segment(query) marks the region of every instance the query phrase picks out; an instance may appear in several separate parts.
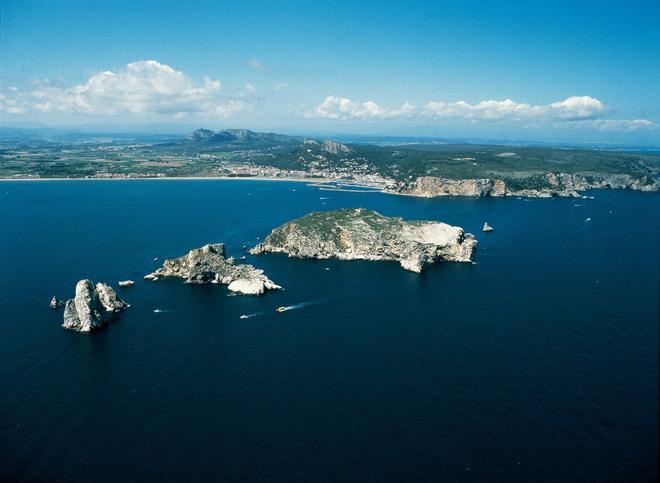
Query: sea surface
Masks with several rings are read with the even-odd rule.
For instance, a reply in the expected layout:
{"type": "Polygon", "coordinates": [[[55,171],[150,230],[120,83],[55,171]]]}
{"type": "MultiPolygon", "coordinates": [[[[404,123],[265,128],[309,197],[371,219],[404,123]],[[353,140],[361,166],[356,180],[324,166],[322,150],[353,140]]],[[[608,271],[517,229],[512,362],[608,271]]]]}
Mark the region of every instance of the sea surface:
{"type": "Polygon", "coordinates": [[[0,182],[0,480],[155,481],[240,480],[361,481],[657,481],[658,419],[660,194],[594,190],[595,199],[423,199],[370,192],[325,191],[302,183],[254,181],[132,181],[0,182]],[[408,272],[391,262],[297,260],[281,255],[247,256],[249,260],[286,289],[259,297],[231,296],[222,285],[192,286],[175,279],[149,283],[141,278],[168,259],[210,242],[226,242],[228,255],[239,257],[277,225],[311,211],[360,206],[403,218],[439,220],[464,227],[479,238],[475,264],[444,263],[431,266],[422,274],[408,272]],[[61,329],[62,310],[49,310],[50,297],[69,298],[82,277],[110,283],[133,278],[135,287],[116,290],[131,306],[109,327],[89,336],[61,329]],[[479,231],[486,221],[496,229],[490,234],[479,231]],[[303,304],[282,314],[275,307],[303,304]]]}

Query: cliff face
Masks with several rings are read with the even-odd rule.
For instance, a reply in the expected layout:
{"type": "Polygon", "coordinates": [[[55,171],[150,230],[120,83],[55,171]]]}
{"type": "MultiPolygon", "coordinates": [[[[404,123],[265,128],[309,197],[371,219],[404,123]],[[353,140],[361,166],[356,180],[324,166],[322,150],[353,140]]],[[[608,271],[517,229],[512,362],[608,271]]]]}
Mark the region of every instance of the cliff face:
{"type": "Polygon", "coordinates": [[[191,250],[188,254],[178,258],[164,261],[163,267],[143,278],[154,281],[167,277],[175,277],[184,279],[188,283],[219,283],[228,285],[228,290],[243,294],[256,295],[263,294],[265,290],[272,290],[281,288],[264,275],[264,271],[247,264],[235,264],[234,258],[225,258],[224,244],[207,244],[200,248],[191,250]]]}
{"type": "Polygon", "coordinates": [[[405,221],[400,218],[390,218],[362,208],[323,212],[315,212],[281,226],[273,230],[264,241],[250,251],[254,254],[273,252],[287,253],[290,257],[323,259],[334,258],[345,260],[383,260],[398,261],[404,269],[420,273],[426,263],[433,263],[437,260],[467,262],[471,261],[477,242],[471,234],[465,234],[462,228],[438,222],[426,221],[405,221]]]}
{"type": "Polygon", "coordinates": [[[76,286],[75,297],[67,301],[65,305],[63,327],[67,329],[83,332],[88,332],[101,327],[111,319],[113,314],[122,310],[129,306],[124,301],[118,298],[114,290],[110,286],[103,283],[99,283],[95,285],[89,280],[80,280],[76,286]]]}
{"type": "Polygon", "coordinates": [[[395,190],[400,193],[423,197],[450,196],[472,196],[476,197],[495,196],[502,196],[506,195],[506,188],[505,184],[502,180],[488,179],[451,179],[428,176],[417,177],[413,182],[406,182],[398,184],[395,190]]]}
{"type": "Polygon", "coordinates": [[[607,188],[618,189],[627,189],[643,191],[660,191],[660,181],[650,177],[634,178],[628,175],[609,175],[595,174],[591,175],[560,173],[547,173],[542,175],[505,181],[500,179],[452,179],[429,176],[419,177],[412,181],[403,181],[391,186],[389,190],[401,194],[424,197],[453,196],[491,197],[510,196],[543,197],[579,197],[578,191],[607,188]],[[531,184],[538,186],[534,188],[515,188],[521,184],[531,184]]]}

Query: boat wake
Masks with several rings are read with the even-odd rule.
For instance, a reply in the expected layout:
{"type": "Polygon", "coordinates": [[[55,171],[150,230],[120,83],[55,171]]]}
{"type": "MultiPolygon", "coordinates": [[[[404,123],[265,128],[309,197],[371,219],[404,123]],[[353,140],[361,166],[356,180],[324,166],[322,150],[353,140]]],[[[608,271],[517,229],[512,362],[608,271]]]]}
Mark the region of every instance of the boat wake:
{"type": "Polygon", "coordinates": [[[239,318],[242,319],[248,319],[260,316],[267,314],[272,314],[273,312],[279,313],[286,312],[299,309],[324,302],[326,300],[318,300],[316,301],[309,301],[291,305],[277,307],[276,309],[267,311],[263,311],[254,313],[241,315],[239,318]]]}
{"type": "Polygon", "coordinates": [[[304,302],[288,306],[284,306],[276,308],[276,312],[284,312],[298,309],[323,302],[323,300],[318,300],[320,301],[314,301],[304,302]]]}

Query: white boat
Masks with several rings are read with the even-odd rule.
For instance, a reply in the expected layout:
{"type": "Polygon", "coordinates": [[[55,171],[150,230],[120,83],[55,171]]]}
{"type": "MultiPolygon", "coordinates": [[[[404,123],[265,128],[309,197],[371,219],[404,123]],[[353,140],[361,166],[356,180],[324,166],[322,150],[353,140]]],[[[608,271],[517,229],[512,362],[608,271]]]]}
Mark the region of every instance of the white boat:
{"type": "Polygon", "coordinates": [[[242,315],[241,314],[240,319],[246,319],[249,317],[246,315],[242,315]]]}
{"type": "Polygon", "coordinates": [[[484,224],[482,230],[484,232],[490,232],[494,230],[493,226],[492,228],[487,222],[485,223],[484,224]]]}
{"type": "Polygon", "coordinates": [[[122,280],[124,281],[119,281],[118,284],[121,287],[128,287],[133,286],[135,282],[131,280],[122,280]]]}

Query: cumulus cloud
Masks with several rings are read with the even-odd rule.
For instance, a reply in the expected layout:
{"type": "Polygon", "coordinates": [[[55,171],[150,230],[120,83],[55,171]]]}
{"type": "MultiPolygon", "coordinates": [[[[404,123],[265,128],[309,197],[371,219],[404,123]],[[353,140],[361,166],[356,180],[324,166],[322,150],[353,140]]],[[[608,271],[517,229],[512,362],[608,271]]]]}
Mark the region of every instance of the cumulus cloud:
{"type": "Polygon", "coordinates": [[[197,115],[227,117],[246,108],[245,102],[222,93],[220,81],[206,78],[201,83],[197,83],[180,71],[154,60],[145,60],[127,64],[124,69],[116,71],[109,70],[93,74],[85,83],[68,87],[53,86],[46,83],[27,93],[14,92],[0,101],[0,110],[11,113],[10,109],[21,109],[25,112],[30,111],[88,114],[95,115],[140,114],[173,115],[179,118],[190,114],[197,115]]]}
{"type": "Polygon", "coordinates": [[[574,122],[574,125],[579,128],[595,129],[599,131],[610,132],[618,131],[627,132],[631,132],[643,130],[650,130],[656,127],[655,123],[646,119],[595,119],[574,122]]]}
{"type": "Polygon", "coordinates": [[[285,89],[289,87],[289,85],[288,83],[280,82],[281,83],[277,83],[273,84],[273,88],[275,91],[279,91],[285,89]]]}
{"type": "Polygon", "coordinates": [[[407,102],[397,109],[391,109],[383,107],[372,101],[368,101],[361,103],[355,102],[349,99],[339,97],[329,96],[318,106],[311,112],[307,113],[307,117],[316,117],[328,119],[377,119],[402,118],[415,113],[416,109],[413,105],[407,102]]]}
{"type": "Polygon", "coordinates": [[[487,100],[472,104],[463,101],[451,102],[429,101],[421,109],[406,101],[401,107],[393,109],[383,107],[373,101],[356,102],[346,98],[329,96],[308,115],[314,117],[329,119],[383,119],[413,117],[419,117],[428,119],[457,118],[485,120],[574,120],[591,119],[601,114],[605,109],[603,103],[597,99],[587,96],[578,96],[570,97],[564,100],[545,105],[534,105],[516,102],[510,99],[502,100],[487,100]]]}
{"type": "Polygon", "coordinates": [[[598,99],[588,96],[572,96],[560,101],[539,105],[517,102],[510,99],[500,100],[486,100],[471,104],[463,100],[454,102],[430,101],[419,107],[407,102],[397,108],[390,108],[382,106],[373,101],[358,102],[342,97],[328,96],[314,109],[306,113],[306,117],[336,120],[378,120],[382,121],[394,119],[401,120],[409,119],[421,122],[430,122],[450,119],[490,122],[503,121],[533,123],[555,123],[555,127],[568,127],[587,128],[605,131],[631,131],[655,128],[655,123],[646,119],[618,120],[601,118],[607,111],[606,106],[598,99]]]}
{"type": "Polygon", "coordinates": [[[510,99],[502,100],[487,100],[472,104],[462,101],[446,103],[447,102],[430,101],[424,107],[423,113],[431,117],[438,118],[457,117],[469,119],[492,120],[509,120],[513,121],[528,120],[570,120],[589,119],[599,115],[606,109],[603,103],[597,99],[587,96],[573,96],[564,100],[545,105],[534,105],[516,102],[510,99]]]}
{"type": "Polygon", "coordinates": [[[9,114],[22,114],[26,112],[24,105],[23,95],[19,93],[17,89],[9,89],[13,92],[11,97],[0,94],[0,111],[9,114]]]}

